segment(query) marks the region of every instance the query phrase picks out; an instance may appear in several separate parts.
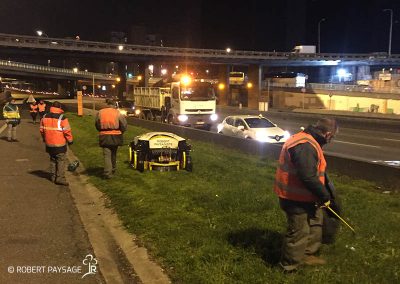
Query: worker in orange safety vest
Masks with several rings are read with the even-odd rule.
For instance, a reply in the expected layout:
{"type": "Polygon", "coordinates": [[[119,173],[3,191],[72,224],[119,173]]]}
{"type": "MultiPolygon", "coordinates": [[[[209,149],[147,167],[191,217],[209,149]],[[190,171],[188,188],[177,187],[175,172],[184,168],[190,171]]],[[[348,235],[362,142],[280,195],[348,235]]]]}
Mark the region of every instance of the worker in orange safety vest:
{"type": "Polygon", "coordinates": [[[41,120],[46,112],[46,103],[42,100],[40,100],[38,105],[39,117],[41,120]]]}
{"type": "Polygon", "coordinates": [[[30,114],[32,118],[33,124],[36,124],[36,120],[38,112],[38,106],[36,102],[37,101],[33,101],[30,105],[30,114]]]}
{"type": "Polygon", "coordinates": [[[292,271],[297,269],[299,265],[303,264],[310,265],[321,265],[326,263],[325,259],[315,256],[321,245],[323,216],[321,205],[328,205],[333,204],[332,198],[326,186],[325,172],[327,164],[322,150],[322,146],[330,142],[338,132],[338,127],[335,119],[328,119],[324,118],[319,120],[315,125],[310,125],[303,131],[293,135],[285,142],[280,153],[279,164],[276,173],[274,191],[278,195],[281,209],[285,212],[287,218],[288,224],[287,232],[284,239],[280,264],[284,271],[292,271]]]}
{"type": "Polygon", "coordinates": [[[123,134],[127,128],[127,122],[125,116],[120,113],[118,109],[115,108],[115,103],[112,100],[108,101],[107,106],[99,111],[97,115],[95,124],[96,128],[99,132],[99,146],[103,148],[104,166],[103,178],[108,179],[112,177],[116,170],[116,159],[118,147],[123,145],[123,134]]]}
{"type": "Polygon", "coordinates": [[[40,123],[40,132],[46,145],[46,151],[50,157],[50,180],[56,184],[67,186],[69,185],[65,177],[65,169],[67,146],[73,144],[73,138],[70,126],[67,118],[66,118],[59,102],[55,101],[52,105],[49,113],[45,114],[40,123]]]}

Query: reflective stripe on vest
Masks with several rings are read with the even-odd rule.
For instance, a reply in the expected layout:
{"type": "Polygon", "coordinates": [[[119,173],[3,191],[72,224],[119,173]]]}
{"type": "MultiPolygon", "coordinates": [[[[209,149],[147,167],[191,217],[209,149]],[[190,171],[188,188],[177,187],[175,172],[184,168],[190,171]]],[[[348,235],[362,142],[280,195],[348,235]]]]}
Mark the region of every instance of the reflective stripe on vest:
{"type": "Polygon", "coordinates": [[[282,149],[279,160],[279,165],[276,174],[274,189],[277,195],[281,198],[297,201],[310,202],[318,201],[318,197],[312,194],[304,185],[297,175],[297,170],[291,161],[289,149],[303,143],[309,143],[316,149],[318,156],[318,162],[315,174],[318,177],[322,184],[325,184],[325,175],[326,163],[322,149],[316,140],[310,135],[301,131],[289,138],[283,146],[282,149]]]}
{"type": "Polygon", "coordinates": [[[99,111],[99,118],[101,127],[101,131],[98,133],[101,135],[119,135],[123,133],[119,130],[119,116],[120,114],[118,110],[113,108],[106,108],[99,111]]]}

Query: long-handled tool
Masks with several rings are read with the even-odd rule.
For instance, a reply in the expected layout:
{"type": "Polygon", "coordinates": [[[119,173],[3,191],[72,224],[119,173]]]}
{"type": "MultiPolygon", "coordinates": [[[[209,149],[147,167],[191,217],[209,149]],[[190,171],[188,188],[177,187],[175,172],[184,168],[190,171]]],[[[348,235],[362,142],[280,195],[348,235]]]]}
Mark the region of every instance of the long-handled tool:
{"type": "Polygon", "coordinates": [[[328,208],[335,216],[349,228],[351,229],[354,234],[355,234],[355,231],[353,227],[351,226],[341,217],[331,208],[330,207],[329,205],[325,205],[324,207],[328,208]]]}

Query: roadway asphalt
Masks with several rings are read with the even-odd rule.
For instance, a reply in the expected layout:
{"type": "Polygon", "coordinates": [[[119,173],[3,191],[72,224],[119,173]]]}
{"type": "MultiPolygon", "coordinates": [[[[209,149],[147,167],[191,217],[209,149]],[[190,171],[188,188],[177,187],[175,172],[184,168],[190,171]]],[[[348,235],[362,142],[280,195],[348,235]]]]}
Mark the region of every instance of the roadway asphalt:
{"type": "MultiPolygon", "coordinates": [[[[58,186],[50,182],[47,178],[49,163],[49,158],[40,137],[38,124],[34,125],[28,119],[23,119],[17,130],[19,142],[11,143],[5,140],[6,130],[0,134],[0,148],[2,155],[2,163],[0,163],[0,190],[1,194],[0,205],[0,226],[2,230],[0,237],[0,283],[105,283],[98,268],[96,274],[80,278],[88,271],[88,267],[83,264],[84,257],[89,254],[95,255],[82,224],[68,187],[58,186]],[[74,267],[81,267],[81,273],[62,273],[70,271],[74,267]]],[[[5,122],[0,121],[0,128],[5,122]]]]}

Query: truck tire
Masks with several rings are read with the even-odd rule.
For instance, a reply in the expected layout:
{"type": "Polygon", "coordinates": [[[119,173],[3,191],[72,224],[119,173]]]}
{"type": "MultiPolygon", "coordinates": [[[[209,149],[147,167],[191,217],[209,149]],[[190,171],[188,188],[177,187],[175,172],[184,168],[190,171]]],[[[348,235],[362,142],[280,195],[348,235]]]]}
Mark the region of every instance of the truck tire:
{"type": "Polygon", "coordinates": [[[142,120],[146,119],[145,115],[142,111],[139,115],[139,119],[144,119],[142,120]]]}
{"type": "Polygon", "coordinates": [[[152,115],[151,111],[148,111],[146,114],[146,120],[153,120],[153,113],[152,115]]]}
{"type": "Polygon", "coordinates": [[[170,124],[174,124],[173,117],[174,116],[170,114],[167,119],[167,123],[170,124]]]}

